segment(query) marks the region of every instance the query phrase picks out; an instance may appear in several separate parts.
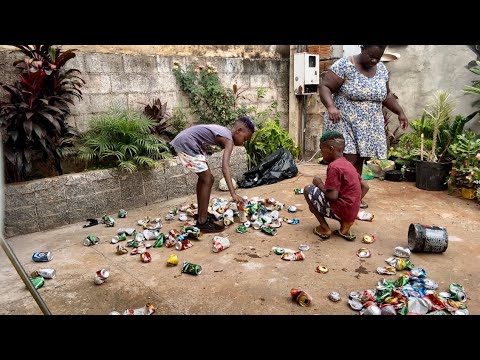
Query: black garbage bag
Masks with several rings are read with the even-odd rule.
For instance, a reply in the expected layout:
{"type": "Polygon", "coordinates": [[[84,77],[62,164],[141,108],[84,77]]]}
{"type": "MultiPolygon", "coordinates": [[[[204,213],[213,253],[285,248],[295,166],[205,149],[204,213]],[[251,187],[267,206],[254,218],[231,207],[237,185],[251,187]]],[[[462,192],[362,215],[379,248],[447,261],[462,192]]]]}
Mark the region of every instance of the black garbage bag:
{"type": "Polygon", "coordinates": [[[244,173],[241,180],[238,183],[239,187],[244,188],[249,188],[267,184],[271,184],[276,183],[285,179],[291,178],[297,175],[298,170],[291,153],[287,149],[281,148],[268,156],[257,166],[244,173]]]}

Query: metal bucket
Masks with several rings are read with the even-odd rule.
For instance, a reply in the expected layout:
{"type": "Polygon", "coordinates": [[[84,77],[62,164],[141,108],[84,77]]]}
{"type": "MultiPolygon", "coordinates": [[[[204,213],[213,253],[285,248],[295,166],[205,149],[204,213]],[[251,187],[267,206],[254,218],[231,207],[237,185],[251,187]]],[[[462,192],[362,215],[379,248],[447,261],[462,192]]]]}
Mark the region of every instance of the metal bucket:
{"type": "Polygon", "coordinates": [[[445,252],[448,246],[448,234],[446,228],[435,226],[422,225],[417,223],[418,224],[410,224],[408,232],[408,247],[413,252],[431,252],[438,253],[445,252]]]}

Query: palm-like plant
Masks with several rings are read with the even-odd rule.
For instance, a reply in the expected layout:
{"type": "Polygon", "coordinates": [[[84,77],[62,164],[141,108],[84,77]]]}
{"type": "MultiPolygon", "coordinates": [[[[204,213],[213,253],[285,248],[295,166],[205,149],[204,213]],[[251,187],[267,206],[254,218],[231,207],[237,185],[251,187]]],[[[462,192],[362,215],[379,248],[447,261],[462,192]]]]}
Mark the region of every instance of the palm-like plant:
{"type": "Polygon", "coordinates": [[[436,146],[441,127],[449,123],[451,115],[455,107],[454,102],[449,99],[450,95],[447,91],[439,91],[434,94],[434,101],[423,110],[430,118],[433,132],[432,137],[432,151],[428,155],[428,161],[437,162],[438,158],[436,152],[436,146]]]}
{"type": "Polygon", "coordinates": [[[86,161],[92,165],[104,168],[116,166],[131,173],[141,169],[155,168],[159,165],[156,160],[170,157],[170,151],[165,141],[150,131],[158,124],[145,115],[137,111],[121,109],[113,109],[106,114],[98,115],[91,119],[88,131],[81,135],[78,144],[78,155],[80,159],[86,161]]]}

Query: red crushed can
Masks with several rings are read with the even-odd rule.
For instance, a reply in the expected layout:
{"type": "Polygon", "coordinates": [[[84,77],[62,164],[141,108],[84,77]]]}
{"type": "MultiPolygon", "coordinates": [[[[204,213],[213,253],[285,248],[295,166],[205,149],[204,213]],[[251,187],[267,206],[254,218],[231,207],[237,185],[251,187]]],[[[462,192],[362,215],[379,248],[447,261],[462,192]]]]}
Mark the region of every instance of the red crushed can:
{"type": "Polygon", "coordinates": [[[150,254],[148,253],[150,252],[146,252],[141,254],[141,261],[145,262],[143,263],[147,263],[151,262],[152,258],[150,254]]]}

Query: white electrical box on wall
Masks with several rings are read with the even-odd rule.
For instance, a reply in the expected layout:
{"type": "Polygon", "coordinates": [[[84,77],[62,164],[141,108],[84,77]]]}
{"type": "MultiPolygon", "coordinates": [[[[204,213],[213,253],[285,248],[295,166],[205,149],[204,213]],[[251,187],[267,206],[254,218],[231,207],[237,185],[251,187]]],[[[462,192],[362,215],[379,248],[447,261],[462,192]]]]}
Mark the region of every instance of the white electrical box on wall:
{"type": "Polygon", "coordinates": [[[294,89],[295,95],[305,95],[318,93],[317,92],[320,81],[319,60],[319,55],[315,54],[303,53],[294,53],[294,89]]]}

